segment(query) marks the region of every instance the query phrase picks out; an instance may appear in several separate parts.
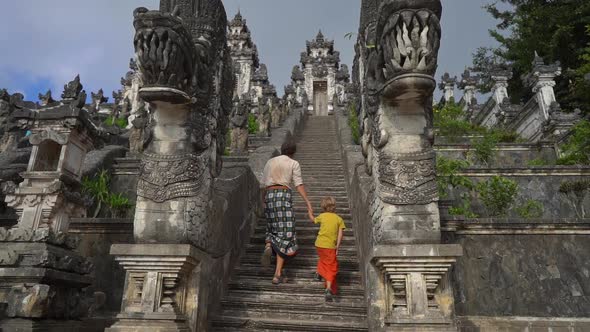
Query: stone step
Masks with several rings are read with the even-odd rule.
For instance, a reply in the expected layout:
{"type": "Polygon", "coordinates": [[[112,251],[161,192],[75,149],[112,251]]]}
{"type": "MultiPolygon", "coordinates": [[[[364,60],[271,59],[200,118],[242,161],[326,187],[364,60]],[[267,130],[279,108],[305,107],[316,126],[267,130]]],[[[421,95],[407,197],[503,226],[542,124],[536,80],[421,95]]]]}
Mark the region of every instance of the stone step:
{"type": "MultiPolygon", "coordinates": [[[[299,213],[295,213],[295,217],[297,224],[298,226],[302,223],[312,222],[308,219],[307,211],[299,213]]],[[[352,217],[350,213],[343,213],[338,215],[344,220],[347,225],[352,219],[352,217]]],[[[314,213],[315,213],[317,217],[321,211],[318,209],[314,209],[314,213]]]]}
{"type": "MultiPolygon", "coordinates": [[[[274,268],[264,268],[258,263],[254,264],[244,264],[237,268],[234,275],[239,275],[240,277],[251,278],[255,277],[260,279],[271,280],[274,274],[274,268]]],[[[307,281],[312,282],[315,271],[315,268],[308,268],[310,267],[303,268],[292,266],[287,266],[284,271],[291,280],[298,281],[307,281]]],[[[359,270],[348,270],[342,267],[339,271],[337,278],[338,282],[342,282],[344,284],[360,284],[361,278],[359,270]]]]}
{"type": "MultiPolygon", "coordinates": [[[[305,246],[307,245],[311,247],[315,245],[316,235],[303,235],[301,236],[297,236],[297,239],[299,246],[305,246]]],[[[356,241],[354,236],[344,236],[341,243],[342,246],[351,246],[351,247],[356,245],[356,241]]],[[[260,236],[251,237],[250,244],[264,244],[265,240],[264,236],[260,235],[260,236]]]]}
{"type": "MultiPolygon", "coordinates": [[[[265,279],[257,278],[244,278],[240,276],[234,280],[229,281],[229,290],[228,295],[232,295],[235,291],[256,291],[260,293],[269,292],[286,291],[295,293],[299,293],[307,295],[323,295],[325,288],[324,283],[319,281],[314,282],[307,279],[298,280],[286,274],[289,278],[288,283],[277,285],[272,284],[272,278],[265,279]]],[[[364,292],[360,284],[350,285],[343,284],[338,286],[339,294],[350,296],[363,296],[364,292]]],[[[297,301],[288,301],[292,303],[297,303],[297,301]]],[[[245,298],[246,300],[250,300],[249,298],[245,298]]]]}
{"type": "Polygon", "coordinates": [[[341,322],[333,322],[321,320],[288,320],[282,319],[259,318],[254,320],[250,318],[239,317],[223,316],[222,318],[214,319],[212,323],[214,331],[225,332],[247,331],[251,332],[258,331],[265,331],[274,332],[278,331],[287,332],[353,332],[369,331],[365,321],[341,322]]]}
{"type": "MultiPolygon", "coordinates": [[[[272,278],[270,278],[259,282],[259,287],[252,286],[252,289],[245,290],[231,289],[227,292],[227,297],[236,298],[244,298],[250,301],[261,302],[282,302],[301,303],[311,305],[325,302],[325,289],[320,281],[315,288],[303,288],[299,285],[290,283],[276,285],[272,284],[272,278]]],[[[339,299],[339,303],[350,305],[364,302],[364,292],[361,287],[346,289],[341,287],[338,295],[339,299]]]]}
{"type": "Polygon", "coordinates": [[[335,302],[321,303],[311,306],[307,304],[291,303],[261,303],[247,300],[233,299],[223,300],[224,312],[224,316],[239,317],[246,317],[255,319],[262,318],[285,318],[285,320],[311,320],[334,321],[345,322],[354,319],[363,318],[366,314],[366,307],[358,307],[343,305],[339,305],[335,302]]]}
{"type": "MultiPolygon", "coordinates": [[[[297,222],[296,225],[297,235],[317,235],[319,229],[319,225],[312,225],[310,221],[306,221],[302,222],[297,222]]],[[[265,233],[266,229],[266,221],[258,224],[255,229],[255,233],[265,233]]],[[[347,228],[343,231],[347,235],[353,235],[354,231],[352,228],[352,223],[348,223],[344,222],[347,228]]]]}

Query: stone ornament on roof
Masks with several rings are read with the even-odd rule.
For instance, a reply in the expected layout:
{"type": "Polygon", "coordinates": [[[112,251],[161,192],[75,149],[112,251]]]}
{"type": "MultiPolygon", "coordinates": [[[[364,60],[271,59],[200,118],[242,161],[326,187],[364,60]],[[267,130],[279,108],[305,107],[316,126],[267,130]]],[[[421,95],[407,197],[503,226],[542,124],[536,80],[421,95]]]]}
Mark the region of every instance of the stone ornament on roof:
{"type": "Polygon", "coordinates": [[[64,90],[61,96],[63,100],[74,100],[78,98],[81,93],[83,89],[83,86],[80,81],[80,77],[78,74],[74,79],[64,86],[64,90]]]}
{"type": "Polygon", "coordinates": [[[466,68],[464,72],[461,75],[461,79],[459,82],[458,86],[460,89],[464,89],[467,87],[471,86],[475,86],[478,84],[479,80],[479,76],[471,74],[470,70],[466,68]]]}
{"type": "Polygon", "coordinates": [[[457,83],[457,77],[451,77],[449,73],[447,72],[446,71],[442,77],[441,76],[441,81],[439,84],[439,89],[441,90],[445,90],[445,88],[450,87],[454,87],[457,83]]]}
{"type": "Polygon", "coordinates": [[[268,72],[267,68],[265,64],[260,64],[260,66],[257,71],[256,71],[252,77],[252,81],[259,81],[263,82],[268,81],[268,72]]]}
{"type": "Polygon", "coordinates": [[[305,80],[305,76],[299,65],[297,65],[293,67],[291,79],[296,82],[299,81],[303,81],[305,80]]]}

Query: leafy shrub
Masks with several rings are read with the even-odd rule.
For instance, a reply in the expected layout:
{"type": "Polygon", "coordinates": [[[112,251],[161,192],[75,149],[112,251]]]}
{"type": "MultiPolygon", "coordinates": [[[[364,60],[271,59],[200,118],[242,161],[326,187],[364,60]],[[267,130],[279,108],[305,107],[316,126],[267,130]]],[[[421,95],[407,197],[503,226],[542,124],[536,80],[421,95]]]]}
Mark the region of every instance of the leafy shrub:
{"type": "Polygon", "coordinates": [[[259,131],[259,124],[255,115],[250,113],[248,116],[248,130],[249,134],[257,134],[259,131]]]}
{"type": "Polygon", "coordinates": [[[557,162],[558,165],[586,165],[590,164],[590,122],[586,120],[582,120],[575,125],[567,142],[561,146],[562,156],[557,162]]]}
{"type": "Polygon", "coordinates": [[[469,167],[470,163],[465,160],[456,160],[443,157],[437,157],[436,167],[437,171],[437,179],[439,192],[439,196],[444,198],[448,196],[448,189],[450,185],[453,188],[463,187],[469,190],[473,189],[473,183],[467,176],[458,175],[459,172],[469,167]]]}
{"type": "Polygon", "coordinates": [[[123,129],[127,127],[128,126],[128,122],[126,118],[115,118],[112,116],[110,116],[105,119],[104,124],[108,126],[116,126],[123,129]]]}
{"type": "Polygon", "coordinates": [[[111,216],[115,218],[120,217],[124,217],[128,210],[132,208],[132,205],[128,198],[119,193],[115,194],[111,192],[109,188],[110,184],[110,177],[107,171],[103,170],[98,173],[98,175],[91,179],[86,177],[83,179],[82,184],[83,192],[91,195],[97,204],[96,209],[92,218],[96,218],[100,212],[103,206],[107,206],[109,208],[111,216]]]}
{"type": "Polygon", "coordinates": [[[437,130],[439,135],[443,136],[452,137],[471,135],[480,133],[484,131],[483,128],[476,126],[465,120],[462,108],[453,102],[449,102],[442,106],[443,107],[437,105],[433,110],[434,114],[434,126],[437,130]]]}
{"type": "Polygon", "coordinates": [[[526,141],[521,138],[515,131],[509,131],[505,129],[499,128],[494,128],[489,131],[488,134],[494,136],[498,143],[516,143],[526,141]]]}
{"type": "Polygon", "coordinates": [[[487,211],[489,216],[494,217],[501,216],[505,216],[509,208],[513,205],[518,189],[518,185],[515,181],[499,176],[495,176],[485,181],[478,183],[476,187],[479,196],[487,211]]]}
{"type": "Polygon", "coordinates": [[[360,143],[360,126],[358,117],[358,113],[355,106],[351,104],[349,107],[348,118],[348,124],[351,130],[353,142],[357,145],[361,144],[360,143]]]}
{"type": "Polygon", "coordinates": [[[449,214],[454,216],[459,215],[466,216],[464,217],[471,218],[476,218],[479,216],[472,211],[470,201],[471,201],[469,193],[463,193],[461,196],[461,205],[459,206],[450,207],[449,210],[449,214]]]}
{"type": "Polygon", "coordinates": [[[522,218],[528,219],[535,218],[539,218],[543,216],[544,208],[542,203],[538,201],[529,199],[515,209],[518,215],[522,218]]]}
{"type": "Polygon", "coordinates": [[[486,134],[485,136],[476,140],[473,145],[473,149],[470,153],[475,162],[481,163],[485,165],[488,165],[490,161],[494,158],[496,153],[495,149],[496,149],[498,143],[498,139],[496,135],[490,134],[486,134]]]}
{"type": "Polygon", "coordinates": [[[577,216],[580,218],[586,218],[586,213],[585,208],[583,204],[585,198],[587,194],[590,189],[590,180],[580,180],[578,181],[565,181],[561,183],[559,190],[565,197],[570,203],[573,206],[577,216]]]}

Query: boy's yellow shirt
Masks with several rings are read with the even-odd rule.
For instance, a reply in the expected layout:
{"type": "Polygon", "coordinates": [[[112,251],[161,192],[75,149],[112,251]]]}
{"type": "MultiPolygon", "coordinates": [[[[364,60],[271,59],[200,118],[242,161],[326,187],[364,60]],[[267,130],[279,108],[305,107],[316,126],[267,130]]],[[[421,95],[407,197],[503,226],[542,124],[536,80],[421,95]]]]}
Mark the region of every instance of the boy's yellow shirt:
{"type": "Polygon", "coordinates": [[[346,229],[345,223],[341,217],[334,213],[326,212],[328,213],[323,213],[317,217],[315,219],[314,223],[321,225],[315,244],[316,247],[327,249],[336,249],[339,230],[342,229],[346,229]]]}

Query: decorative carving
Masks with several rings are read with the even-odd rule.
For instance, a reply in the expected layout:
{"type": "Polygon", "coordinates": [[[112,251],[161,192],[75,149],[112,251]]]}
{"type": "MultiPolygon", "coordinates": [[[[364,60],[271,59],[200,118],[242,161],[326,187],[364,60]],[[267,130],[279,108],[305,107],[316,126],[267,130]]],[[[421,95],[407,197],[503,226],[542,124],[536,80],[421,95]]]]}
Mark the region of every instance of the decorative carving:
{"type": "Polygon", "coordinates": [[[315,64],[312,69],[312,74],[314,77],[321,78],[325,78],[327,75],[328,77],[329,72],[325,65],[315,64]]]}
{"type": "Polygon", "coordinates": [[[44,106],[42,107],[48,106],[55,103],[56,101],[52,98],[52,94],[51,90],[49,90],[44,94],[39,93],[38,97],[40,101],[40,106],[44,106]]]}
{"type": "Polygon", "coordinates": [[[92,110],[96,112],[100,110],[100,105],[108,102],[108,97],[104,97],[104,92],[101,88],[96,94],[92,92],[91,91],[92,105],[92,110]]]}
{"type": "Polygon", "coordinates": [[[78,100],[83,91],[83,86],[80,81],[80,77],[78,74],[74,79],[74,80],[69,82],[68,84],[64,85],[64,90],[61,96],[63,100],[78,100]]]}
{"type": "Polygon", "coordinates": [[[198,195],[206,163],[202,155],[191,154],[181,155],[161,155],[148,153],[144,153],[141,163],[137,195],[157,202],[162,202],[182,197],[189,197],[198,195]]]}
{"type": "Polygon", "coordinates": [[[380,151],[379,154],[379,169],[378,176],[380,183],[379,189],[381,198],[385,203],[402,205],[411,204],[428,204],[438,200],[438,191],[435,170],[435,151],[428,151],[421,153],[411,154],[391,155],[380,151]]]}
{"type": "Polygon", "coordinates": [[[146,132],[148,129],[149,119],[149,115],[146,109],[142,108],[139,112],[136,113],[134,118],[131,123],[132,127],[130,131],[129,141],[131,154],[139,154],[143,152],[145,143],[148,136],[146,132]]]}
{"type": "Polygon", "coordinates": [[[259,135],[266,137],[270,136],[271,120],[271,113],[270,100],[266,96],[262,96],[264,97],[258,99],[258,105],[257,109],[258,109],[257,119],[259,126],[259,135]]]}
{"type": "Polygon", "coordinates": [[[231,145],[230,150],[232,154],[245,154],[248,150],[248,112],[251,107],[251,101],[247,96],[241,100],[234,99],[234,108],[233,108],[230,122],[231,126],[231,145]]]}

